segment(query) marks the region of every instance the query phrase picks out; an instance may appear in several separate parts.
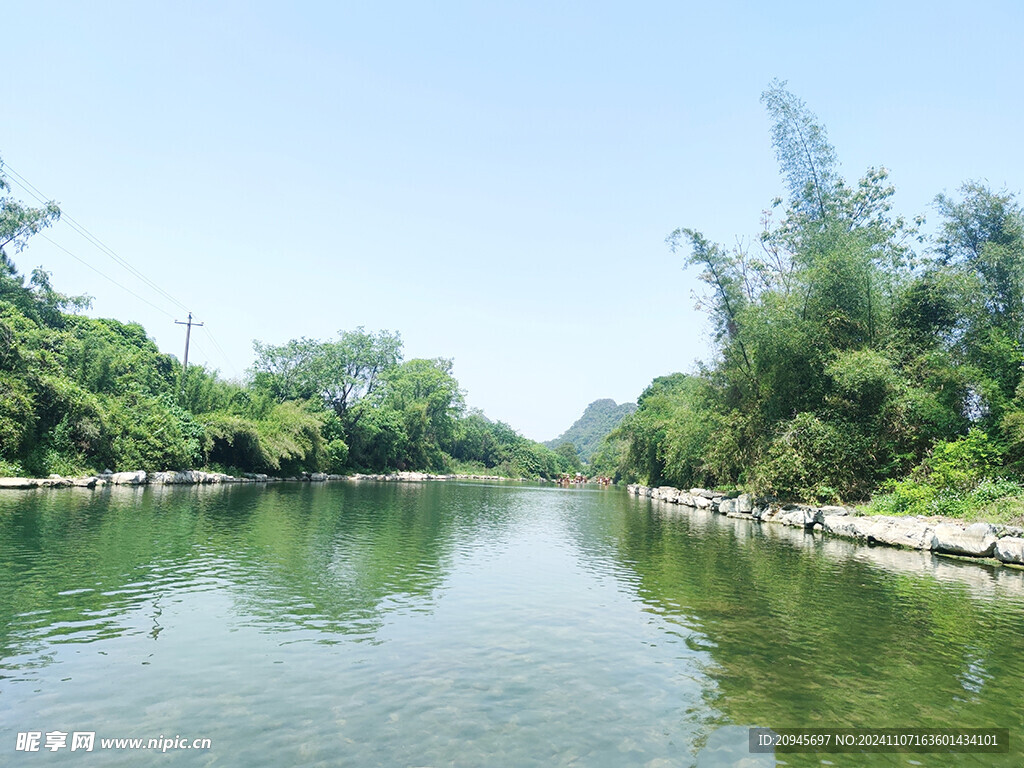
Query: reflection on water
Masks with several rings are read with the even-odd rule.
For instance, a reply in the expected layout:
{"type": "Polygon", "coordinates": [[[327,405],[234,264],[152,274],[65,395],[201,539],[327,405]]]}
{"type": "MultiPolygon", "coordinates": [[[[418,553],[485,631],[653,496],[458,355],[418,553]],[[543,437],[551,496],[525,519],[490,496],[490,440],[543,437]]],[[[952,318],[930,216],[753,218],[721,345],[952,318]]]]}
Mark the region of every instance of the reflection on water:
{"type": "MultiPolygon", "coordinates": [[[[640,576],[639,598],[700,631],[714,660],[715,693],[710,702],[736,722],[778,727],[1010,727],[1012,755],[825,755],[835,765],[906,765],[909,757],[924,765],[1022,765],[1024,730],[1024,709],[1018,705],[1020,684],[1024,674],[1024,573],[1015,569],[989,567],[925,553],[862,546],[849,542],[700,512],[682,513],[666,505],[640,502],[637,514],[625,516],[619,556],[640,576]]],[[[786,755],[789,765],[817,765],[822,756],[786,755]]]]}
{"type": "MultiPolygon", "coordinates": [[[[14,733],[29,730],[96,731],[98,737],[211,737],[214,748],[204,755],[106,752],[101,764],[353,765],[678,766],[732,764],[738,726],[1000,726],[1024,736],[1018,689],[1024,674],[1024,588],[1020,572],[813,537],[778,527],[676,511],[612,491],[460,483],[410,484],[337,484],[7,493],[0,495],[0,762],[28,763],[40,756],[13,752],[14,733]]],[[[908,765],[907,756],[790,755],[788,765],[908,765]]],[[[1009,755],[986,755],[983,763],[910,755],[922,765],[1023,764],[1021,743],[1009,755]]],[[[46,757],[49,763],[84,759],[65,750],[46,757]]]]}

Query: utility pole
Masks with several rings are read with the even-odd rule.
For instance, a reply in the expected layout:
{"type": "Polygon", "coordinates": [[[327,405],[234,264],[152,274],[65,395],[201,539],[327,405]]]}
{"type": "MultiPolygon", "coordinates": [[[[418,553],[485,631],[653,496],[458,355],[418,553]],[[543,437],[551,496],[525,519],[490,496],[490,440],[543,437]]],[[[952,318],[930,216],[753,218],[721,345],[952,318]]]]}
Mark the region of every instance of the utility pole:
{"type": "Polygon", "coordinates": [[[183,383],[187,371],[191,326],[201,327],[205,323],[193,322],[192,314],[190,311],[186,322],[174,320],[175,324],[187,325],[184,357],[182,377],[179,383],[179,396],[181,391],[183,383]]]}

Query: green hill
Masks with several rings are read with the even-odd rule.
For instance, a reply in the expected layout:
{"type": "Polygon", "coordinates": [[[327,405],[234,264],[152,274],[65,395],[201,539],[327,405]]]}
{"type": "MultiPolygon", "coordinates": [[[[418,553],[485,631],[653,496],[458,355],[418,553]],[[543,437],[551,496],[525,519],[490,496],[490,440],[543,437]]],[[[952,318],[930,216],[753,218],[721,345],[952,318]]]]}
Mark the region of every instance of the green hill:
{"type": "Polygon", "coordinates": [[[579,419],[563,433],[555,439],[545,442],[544,445],[553,449],[566,442],[572,443],[581,459],[588,462],[600,446],[605,437],[627,416],[637,410],[637,405],[631,402],[616,404],[614,400],[605,398],[597,400],[588,405],[579,419]]]}

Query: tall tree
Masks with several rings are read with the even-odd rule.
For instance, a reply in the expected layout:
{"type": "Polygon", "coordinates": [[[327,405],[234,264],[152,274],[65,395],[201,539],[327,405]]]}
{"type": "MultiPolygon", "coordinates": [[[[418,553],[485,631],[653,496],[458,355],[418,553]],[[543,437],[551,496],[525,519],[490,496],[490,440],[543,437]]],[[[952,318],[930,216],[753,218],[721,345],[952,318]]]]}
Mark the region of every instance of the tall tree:
{"type": "Polygon", "coordinates": [[[785,81],[774,80],[761,97],[772,122],[772,142],[790,192],[790,204],[795,208],[816,218],[826,218],[840,181],[834,149],[828,140],[826,130],[806,107],[803,101],[787,90],[785,81]]]}
{"type": "MultiPolygon", "coordinates": [[[[876,478],[864,466],[874,464],[890,471],[905,453],[927,448],[904,435],[907,414],[929,410],[931,424],[960,424],[944,412],[963,387],[946,387],[955,396],[940,403],[893,384],[904,349],[897,348],[896,359],[889,359],[899,315],[905,338],[934,339],[941,330],[919,327],[945,325],[947,305],[938,294],[929,311],[915,315],[906,304],[912,296],[904,287],[914,279],[912,246],[921,219],[909,222],[891,213],[892,188],[886,170],[871,168],[853,188],[844,182],[827,132],[802,101],[775,80],[761,97],[772,123],[772,141],[787,191],[762,218],[761,250],[725,249],[690,227],[677,229],[666,238],[671,249],[688,251],[687,265],[697,267],[709,290],[699,304],[710,316],[719,358],[690,387],[666,394],[645,393],[638,412],[622,432],[630,438],[629,462],[640,477],[724,483],[753,482],[768,490],[833,497],[841,491],[859,493],[876,478]],[[867,456],[859,465],[850,457],[867,456]]],[[[918,431],[935,435],[930,427],[918,431]]]]}
{"type": "Polygon", "coordinates": [[[254,342],[256,357],[253,369],[255,385],[269,392],[281,402],[291,399],[319,399],[336,414],[347,431],[360,419],[361,413],[357,405],[374,394],[384,374],[400,363],[402,343],[399,334],[381,330],[378,334],[369,333],[360,327],[352,331],[340,331],[337,341],[318,341],[302,338],[277,346],[254,342]]]}
{"type": "Polygon", "coordinates": [[[1012,193],[994,191],[974,181],[961,186],[959,202],[943,194],[936,197],[936,205],[943,220],[937,244],[938,270],[958,278],[959,321],[950,341],[959,359],[972,368],[973,409],[975,418],[996,424],[1015,395],[1024,377],[1024,225],[1024,212],[1012,193]]]}
{"type": "Polygon", "coordinates": [[[442,468],[444,462],[443,451],[454,443],[456,420],[464,408],[464,395],[452,373],[453,363],[449,358],[412,359],[389,370],[386,375],[381,400],[381,407],[400,413],[405,427],[409,452],[407,463],[411,466],[424,466],[436,469],[442,468]]]}
{"type": "Polygon", "coordinates": [[[1013,195],[1007,192],[996,192],[976,182],[968,182],[961,187],[962,200],[957,201],[943,194],[936,196],[936,205],[943,222],[937,245],[942,263],[964,266],[976,274],[983,290],[984,307],[994,323],[1019,336],[1024,332],[1024,213],[1013,195]]]}

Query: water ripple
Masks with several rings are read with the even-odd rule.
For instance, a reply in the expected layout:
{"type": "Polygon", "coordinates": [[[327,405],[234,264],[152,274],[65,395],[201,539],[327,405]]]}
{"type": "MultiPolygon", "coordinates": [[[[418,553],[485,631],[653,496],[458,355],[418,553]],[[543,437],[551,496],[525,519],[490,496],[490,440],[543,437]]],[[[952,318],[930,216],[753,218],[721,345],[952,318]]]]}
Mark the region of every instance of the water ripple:
{"type": "MultiPolygon", "coordinates": [[[[741,723],[877,726],[880,711],[889,723],[998,723],[1024,730],[1015,687],[1024,674],[1024,604],[1017,574],[974,569],[919,553],[889,552],[721,518],[664,512],[619,492],[453,483],[425,485],[379,484],[168,490],[119,495],[29,496],[0,519],[0,718],[23,730],[36,727],[105,728],[128,734],[189,733],[214,737],[217,761],[249,765],[687,765],[719,726],[741,723]]],[[[1006,765],[1024,764],[1019,746],[1006,765]]]]}

